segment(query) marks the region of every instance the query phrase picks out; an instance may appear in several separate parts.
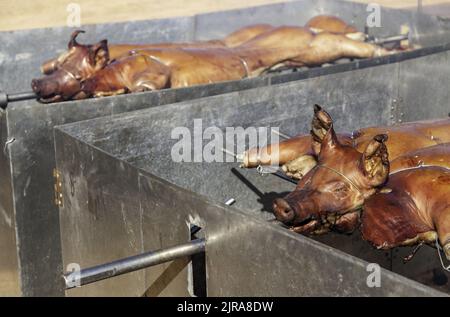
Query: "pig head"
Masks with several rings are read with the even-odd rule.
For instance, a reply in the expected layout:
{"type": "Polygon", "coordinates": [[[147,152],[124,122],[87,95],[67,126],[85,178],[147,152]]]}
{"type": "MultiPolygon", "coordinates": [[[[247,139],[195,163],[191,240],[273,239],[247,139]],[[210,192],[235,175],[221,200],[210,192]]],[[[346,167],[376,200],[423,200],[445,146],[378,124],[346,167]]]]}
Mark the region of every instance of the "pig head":
{"type": "Polygon", "coordinates": [[[81,90],[81,85],[84,80],[90,77],[109,63],[109,54],[107,41],[103,40],[93,45],[81,45],[76,40],[78,34],[84,32],[79,30],[72,33],[71,38],[68,44],[68,51],[56,59],[45,63],[42,67],[42,71],[47,75],[41,78],[32,80],[31,86],[41,102],[52,102],[83,98],[84,94],[81,90]]]}
{"type": "Polygon", "coordinates": [[[385,145],[388,136],[382,134],[374,136],[362,153],[349,144],[344,144],[339,141],[333,128],[333,123],[330,115],[321,109],[317,109],[311,132],[311,144],[313,153],[317,159],[317,163],[299,182],[295,190],[284,198],[276,199],[273,204],[274,213],[277,219],[290,227],[295,231],[301,233],[321,233],[331,230],[342,232],[351,232],[359,225],[359,210],[366,198],[374,194],[386,181],[389,174],[389,163],[387,149],[385,145]]]}

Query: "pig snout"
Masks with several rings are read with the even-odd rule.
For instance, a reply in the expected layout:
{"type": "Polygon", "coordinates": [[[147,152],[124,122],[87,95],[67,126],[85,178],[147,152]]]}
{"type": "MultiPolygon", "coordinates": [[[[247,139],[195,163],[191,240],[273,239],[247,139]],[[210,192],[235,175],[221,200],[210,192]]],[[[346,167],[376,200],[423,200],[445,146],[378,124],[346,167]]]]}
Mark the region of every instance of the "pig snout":
{"type": "Polygon", "coordinates": [[[284,223],[288,223],[294,220],[295,215],[294,211],[286,200],[282,198],[278,198],[274,200],[273,205],[273,211],[276,218],[278,220],[284,223]]]}
{"type": "Polygon", "coordinates": [[[58,88],[58,84],[56,81],[48,80],[37,79],[33,79],[31,83],[32,90],[38,95],[38,96],[43,97],[49,96],[56,93],[58,88]]]}

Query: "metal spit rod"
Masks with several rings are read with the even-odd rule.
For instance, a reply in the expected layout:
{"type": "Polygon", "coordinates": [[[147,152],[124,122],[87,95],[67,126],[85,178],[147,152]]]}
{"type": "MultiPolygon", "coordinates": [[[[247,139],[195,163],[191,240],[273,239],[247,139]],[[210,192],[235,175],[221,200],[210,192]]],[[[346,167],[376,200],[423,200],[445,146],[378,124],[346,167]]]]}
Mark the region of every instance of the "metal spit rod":
{"type": "MultiPolygon", "coordinates": [[[[203,238],[198,238],[187,243],[167,248],[149,252],[125,258],[104,264],[68,273],[63,275],[66,290],[96,282],[102,280],[117,276],[164,263],[174,260],[178,258],[185,257],[200,253],[205,251],[206,240],[203,238]]],[[[229,206],[236,202],[234,198],[230,198],[224,203],[229,206]]],[[[194,233],[198,232],[200,228],[194,225],[195,229],[194,233]]],[[[191,229],[191,234],[193,233],[191,229]]]]}
{"type": "Polygon", "coordinates": [[[408,40],[409,38],[409,34],[400,34],[402,35],[397,35],[389,37],[383,38],[374,38],[370,40],[371,43],[376,44],[384,44],[396,42],[400,42],[404,40],[408,40]]]}
{"type": "Polygon", "coordinates": [[[108,263],[80,270],[79,272],[72,272],[63,275],[66,289],[70,289],[113,277],[171,261],[178,258],[194,255],[205,251],[206,240],[204,238],[200,238],[187,243],[167,248],[149,252],[125,258],[108,263]]]}
{"type": "Polygon", "coordinates": [[[13,102],[37,98],[37,95],[33,92],[25,92],[21,93],[7,94],[3,92],[0,91],[0,108],[5,110],[9,102],[13,102]]]}

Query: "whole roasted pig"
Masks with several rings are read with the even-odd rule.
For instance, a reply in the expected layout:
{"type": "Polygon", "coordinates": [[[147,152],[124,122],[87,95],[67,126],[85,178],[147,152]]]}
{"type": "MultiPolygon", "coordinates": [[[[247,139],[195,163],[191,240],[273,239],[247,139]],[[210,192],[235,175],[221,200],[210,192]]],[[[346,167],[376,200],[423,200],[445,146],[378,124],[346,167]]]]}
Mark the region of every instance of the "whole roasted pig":
{"type": "MultiPolygon", "coordinates": [[[[384,248],[421,243],[434,243],[437,236],[446,254],[450,258],[449,235],[446,216],[450,214],[448,199],[450,192],[449,174],[450,160],[450,119],[409,123],[391,127],[377,127],[359,130],[351,134],[335,135],[331,116],[316,105],[312,125],[311,136],[302,136],[280,143],[279,151],[281,164],[297,155],[304,158],[297,163],[302,176],[295,190],[283,198],[275,199],[273,207],[276,218],[298,233],[319,234],[334,230],[340,232],[353,232],[361,223],[363,237],[379,248],[384,248]]],[[[269,155],[258,157],[268,163],[274,158],[276,146],[272,145],[273,151],[262,151],[269,155]]],[[[257,150],[253,149],[246,153],[247,163],[256,161],[257,150]]]]}
{"type": "MultiPolygon", "coordinates": [[[[232,34],[221,43],[203,42],[185,46],[171,45],[136,47],[130,51],[130,46],[113,46],[115,59],[111,60],[112,54],[106,40],[93,45],[81,45],[76,42],[74,35],[69,44],[71,53],[45,69],[50,69],[48,77],[32,80],[32,87],[43,102],[50,102],[73,99],[80,99],[92,96],[101,96],[156,89],[181,87],[258,76],[267,71],[282,67],[315,66],[344,57],[364,58],[385,55],[388,51],[373,44],[351,39],[354,29],[343,28],[346,25],[340,25],[341,31],[333,25],[333,32],[327,32],[325,23],[317,25],[320,19],[313,23],[315,32],[306,27],[273,27],[265,25],[249,27],[232,34]],[[127,51],[127,56],[120,55],[127,51]],[[346,34],[349,29],[352,33],[346,34]]],[[[328,20],[333,21],[329,16],[328,20]]]]}
{"type": "MultiPolygon", "coordinates": [[[[40,101],[45,102],[52,102],[64,100],[83,98],[84,94],[79,94],[81,89],[81,83],[88,78],[92,77],[95,73],[104,68],[110,63],[128,56],[131,50],[149,48],[158,48],[173,49],[181,47],[187,48],[192,47],[200,48],[205,47],[232,47],[244,42],[263,32],[273,28],[271,25],[260,24],[242,28],[232,33],[223,40],[200,41],[189,43],[167,43],[145,44],[117,44],[109,45],[106,39],[92,45],[84,45],[77,42],[77,36],[85,31],[78,30],[72,33],[71,37],[68,44],[68,51],[62,54],[56,58],[48,61],[41,65],[41,70],[45,77],[38,79],[33,79],[31,85],[33,90],[38,96],[40,101]]],[[[139,60],[133,66],[139,65],[139,60]]],[[[134,69],[138,72],[138,67],[134,69]]]]}

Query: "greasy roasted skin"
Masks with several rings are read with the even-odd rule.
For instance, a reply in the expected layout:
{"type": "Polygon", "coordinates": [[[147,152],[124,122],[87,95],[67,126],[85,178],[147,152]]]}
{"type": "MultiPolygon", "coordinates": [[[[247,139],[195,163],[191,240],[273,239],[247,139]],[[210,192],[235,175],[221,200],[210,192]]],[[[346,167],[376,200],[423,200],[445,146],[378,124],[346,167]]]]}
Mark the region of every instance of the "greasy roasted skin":
{"type": "Polygon", "coordinates": [[[399,156],[411,151],[443,143],[450,142],[450,119],[438,119],[436,120],[430,120],[408,123],[390,127],[375,127],[362,129],[353,133],[356,137],[356,148],[360,150],[365,147],[372,137],[377,134],[387,134],[389,138],[386,144],[388,148],[391,161],[399,156]]]}
{"type": "Polygon", "coordinates": [[[317,221],[311,233],[323,233],[325,228],[345,232],[353,231],[355,227],[346,223],[357,224],[358,210],[366,198],[374,194],[377,188],[385,182],[389,173],[388,155],[385,144],[386,135],[376,135],[362,154],[349,145],[340,144],[332,127],[323,138],[318,159],[317,165],[300,180],[295,190],[282,199],[276,199],[273,206],[275,215],[277,219],[290,226],[297,232],[303,232],[304,226],[313,221],[317,221]],[[341,220],[343,215],[347,215],[341,220]]]}
{"type": "Polygon", "coordinates": [[[397,157],[390,162],[390,170],[394,172],[402,170],[409,168],[421,167],[426,166],[439,166],[443,167],[450,168],[450,143],[442,143],[440,144],[415,150],[408,152],[397,157]]]}
{"type": "Polygon", "coordinates": [[[82,89],[87,96],[101,96],[140,91],[161,89],[167,87],[177,88],[217,81],[225,81],[245,77],[246,71],[239,58],[224,49],[218,49],[213,52],[209,50],[195,50],[196,54],[191,54],[189,49],[181,50],[154,49],[152,50],[141,50],[128,57],[112,63],[92,77],[86,80],[82,89]],[[222,63],[225,58],[228,63],[222,63]]]}
{"type": "MultiPolygon", "coordinates": [[[[431,165],[450,167],[450,143],[435,144],[435,137],[432,144],[427,141],[432,139],[428,133],[439,133],[441,142],[445,139],[444,126],[450,127],[450,120],[430,121],[411,123],[395,127],[391,130],[386,128],[370,129],[372,133],[385,132],[390,134],[377,134],[368,142],[368,133],[353,133],[357,138],[363,136],[362,141],[358,143],[358,138],[350,145],[341,143],[334,132],[332,121],[330,116],[320,108],[316,107],[313,121],[310,141],[313,154],[317,159],[317,165],[307,171],[305,176],[299,182],[295,190],[284,198],[275,200],[274,205],[274,212],[277,219],[292,227],[296,232],[303,232],[307,225],[308,232],[321,232],[325,229],[339,229],[334,227],[339,224],[340,216],[348,213],[353,214],[354,225],[358,223],[355,219],[358,215],[356,210],[362,206],[365,200],[381,189],[389,174],[389,160],[393,160],[393,172],[416,166],[431,165]],[[391,148],[397,155],[393,157],[389,156],[391,148]],[[312,221],[316,222],[312,230],[312,221]],[[398,149],[405,151],[402,155],[398,149]]],[[[356,229],[346,225],[345,228],[356,229]]]]}
{"type": "MultiPolygon", "coordinates": [[[[393,160],[406,153],[419,149],[443,143],[450,142],[450,119],[439,119],[437,120],[428,120],[402,124],[386,127],[375,127],[365,128],[346,134],[338,134],[338,138],[341,143],[348,144],[352,144],[360,153],[371,142],[374,136],[380,134],[385,134],[389,137],[386,143],[389,153],[390,159],[393,160]]],[[[314,151],[310,149],[315,147],[317,153],[320,146],[321,140],[332,123],[331,117],[324,110],[319,107],[315,106],[315,110],[312,124],[313,136],[307,135],[300,135],[276,144],[271,145],[258,149],[250,149],[243,154],[243,167],[255,167],[259,165],[270,165],[272,161],[276,161],[276,158],[267,154],[273,152],[272,148],[278,147],[279,164],[283,165],[296,158],[308,154],[314,154],[314,151]],[[316,139],[315,143],[310,141],[312,137],[316,139]]]]}
{"type": "Polygon", "coordinates": [[[361,232],[364,239],[370,241],[376,248],[387,249],[399,246],[406,246],[421,243],[434,244],[437,236],[446,256],[450,260],[450,169],[433,166],[426,166],[400,171],[391,175],[386,186],[392,191],[385,193],[378,193],[365,201],[361,222],[361,232]]]}
{"type": "MultiPolygon", "coordinates": [[[[195,48],[218,47],[236,47],[246,42],[260,34],[273,30],[275,27],[268,24],[256,24],[243,27],[233,32],[221,40],[216,40],[172,43],[168,42],[148,44],[110,44],[108,47],[111,60],[115,60],[121,57],[128,55],[129,51],[136,49],[178,48],[195,48]]],[[[307,22],[306,26],[313,29],[317,32],[329,31],[331,33],[340,34],[353,33],[358,31],[353,27],[348,25],[342,20],[333,16],[319,15],[307,22]]],[[[41,67],[42,74],[49,74],[55,71],[72,56],[83,55],[87,54],[85,50],[73,49],[70,46],[68,51],[55,58],[43,63],[41,67]]],[[[80,33],[85,31],[75,31],[72,35],[73,40],[80,33]]],[[[72,57],[72,61],[76,62],[81,56],[74,58],[72,57]]],[[[87,47],[90,45],[84,45],[87,47]]],[[[76,66],[74,63],[72,66],[76,66]]]]}
{"type": "Polygon", "coordinates": [[[248,41],[238,47],[234,48],[235,53],[239,55],[245,61],[248,66],[250,76],[257,76],[266,71],[281,66],[311,66],[320,65],[326,62],[330,62],[343,57],[358,58],[367,58],[389,54],[386,50],[378,46],[371,44],[353,40],[348,38],[343,35],[324,32],[316,34],[309,29],[304,27],[286,26],[281,26],[259,35],[248,41]]]}
{"type": "MultiPolygon", "coordinates": [[[[210,41],[203,41],[188,43],[190,42],[182,43],[168,43],[146,44],[109,44],[108,46],[110,59],[115,60],[120,58],[128,54],[131,50],[137,49],[154,48],[167,48],[190,47],[224,47],[224,43],[219,40],[212,40],[210,41]]],[[[62,54],[57,58],[44,62],[41,66],[41,72],[48,75],[60,68],[65,62],[66,64],[68,58],[72,57],[72,60],[76,61],[76,58],[73,58],[73,56],[81,56],[87,53],[83,50],[79,50],[73,49],[62,54]]],[[[83,46],[89,47],[89,45],[85,45],[83,46]]]]}
{"type": "MultiPolygon", "coordinates": [[[[170,72],[170,83],[169,87],[174,88],[232,80],[258,76],[271,69],[282,66],[314,65],[346,56],[361,57],[371,57],[382,49],[370,44],[350,40],[341,35],[322,33],[315,35],[307,29],[298,27],[277,27],[254,38],[235,48],[209,48],[145,49],[132,51],[135,56],[145,55],[167,67],[167,72],[170,72]]],[[[120,88],[105,92],[95,85],[86,85],[82,90],[89,96],[98,96],[133,91],[130,86],[131,78],[136,78],[135,72],[153,74],[159,83],[162,79],[158,78],[150,62],[148,69],[134,69],[130,58],[123,60],[119,60],[118,63],[129,63],[127,77],[123,82],[129,83],[120,88]]],[[[102,76],[116,76],[108,69],[116,69],[118,64],[116,63],[107,66],[104,71],[99,72],[88,81],[106,82],[113,81],[102,76]]],[[[150,85],[158,89],[158,84],[150,85]]],[[[101,89],[108,88],[103,85],[101,89]]],[[[162,76],[166,77],[166,71],[162,76]]]]}
{"type": "Polygon", "coordinates": [[[335,16],[325,15],[320,15],[312,18],[307,22],[305,26],[312,29],[319,31],[326,31],[331,33],[340,34],[354,33],[358,32],[358,30],[341,19],[335,16]]]}
{"type": "Polygon", "coordinates": [[[216,48],[214,49],[180,49],[168,50],[164,49],[160,50],[142,50],[136,51],[136,54],[140,54],[148,56],[158,61],[162,64],[166,65],[171,73],[170,88],[185,87],[200,84],[211,83],[221,81],[240,79],[247,76],[247,70],[240,57],[231,50],[223,48],[216,48]]]}
{"type": "Polygon", "coordinates": [[[83,97],[87,97],[93,95],[98,97],[124,93],[129,92],[136,92],[148,90],[161,89],[168,86],[170,78],[170,73],[166,66],[153,59],[143,55],[131,56],[112,63],[107,67],[99,71],[97,74],[83,82],[82,87],[83,97]],[[146,72],[150,67],[153,72],[146,72]]]}
{"type": "MultiPolygon", "coordinates": [[[[94,45],[81,45],[76,40],[77,36],[85,31],[76,31],[72,33],[68,46],[68,51],[60,55],[59,57],[46,62],[41,67],[41,71],[48,76],[41,78],[32,80],[32,88],[42,102],[53,102],[74,99],[86,98],[86,93],[80,92],[81,82],[91,77],[98,71],[102,69],[110,63],[124,58],[133,65],[142,65],[142,62],[132,62],[127,58],[132,50],[145,49],[168,49],[169,51],[178,48],[217,48],[232,47],[240,44],[256,36],[261,33],[273,28],[272,26],[259,24],[246,27],[240,29],[221,40],[202,41],[187,43],[167,43],[145,44],[125,44],[109,45],[105,39],[94,45]]],[[[115,91],[133,91],[132,88],[140,85],[140,83],[134,83],[115,91]]],[[[218,76],[217,71],[214,73],[203,65],[204,75],[218,76]]],[[[146,71],[150,70],[153,74],[160,71],[159,66],[155,69],[148,68],[144,70],[139,66],[135,71],[146,71]]],[[[163,78],[156,78],[152,86],[158,87],[163,78]]],[[[132,78],[139,78],[139,74],[133,74],[132,78]]],[[[112,91],[107,91],[107,96],[115,93],[112,91]]],[[[105,79],[99,80],[105,82],[112,79],[105,79]]],[[[146,77],[152,77],[151,74],[146,77]]],[[[111,74],[111,72],[105,72],[111,74]]]]}
{"type": "MultiPolygon", "coordinates": [[[[225,37],[223,40],[216,40],[189,42],[184,42],[172,43],[168,42],[147,44],[108,44],[109,56],[111,61],[116,60],[124,56],[128,56],[130,51],[140,49],[182,48],[233,47],[237,46],[264,32],[274,28],[273,26],[266,24],[257,24],[241,28],[225,37]]],[[[70,64],[70,67],[82,67],[82,65],[76,63],[81,59],[88,54],[88,48],[93,45],[81,45],[77,43],[78,45],[69,46],[69,50],[58,57],[43,63],[41,67],[41,72],[48,75],[60,68],[63,64],[68,65],[70,64]]],[[[74,41],[79,33],[85,33],[79,30],[72,33],[71,42],[74,41]]]]}
{"type": "Polygon", "coordinates": [[[56,62],[51,62],[42,69],[51,76],[32,81],[32,87],[42,101],[47,102],[116,94],[133,91],[135,87],[141,85],[130,82],[131,78],[140,78],[143,72],[148,72],[147,83],[151,77],[157,81],[144,87],[159,87],[166,75],[170,71],[169,87],[175,88],[258,76],[268,71],[283,67],[315,66],[344,57],[365,58],[389,54],[386,50],[375,45],[349,39],[343,34],[336,34],[323,31],[316,33],[305,27],[292,27],[288,26],[274,27],[267,25],[256,25],[241,29],[220,41],[174,44],[170,43],[149,45],[123,45],[109,46],[103,41],[107,58],[106,63],[98,63],[94,49],[97,45],[80,45],[74,40],[79,32],[73,34],[68,52],[59,57],[56,62]],[[134,56],[145,55],[168,67],[162,74],[163,78],[158,78],[161,66],[156,69],[151,68],[155,63],[132,62],[128,56],[132,51],[134,56]],[[98,72],[104,68],[119,69],[128,69],[125,73],[128,77],[122,80],[122,87],[117,87],[117,76],[110,70],[98,72]],[[99,86],[93,83],[114,82],[114,90],[102,91],[109,86],[103,84],[99,86]],[[95,79],[90,80],[88,84],[80,85],[85,80],[89,79],[95,75],[95,79]],[[75,87],[85,87],[83,92],[77,93],[75,87]],[[129,64],[118,67],[117,62],[129,64]],[[136,70],[130,65],[140,65],[136,70]],[[112,76],[115,78],[102,78],[102,76],[112,76]],[[147,69],[141,68],[144,64],[148,65],[147,69]]]}
{"type": "Polygon", "coordinates": [[[246,42],[259,35],[274,29],[274,26],[267,24],[255,24],[257,25],[252,25],[241,28],[225,37],[222,41],[226,47],[235,47],[240,45],[246,42]]]}

